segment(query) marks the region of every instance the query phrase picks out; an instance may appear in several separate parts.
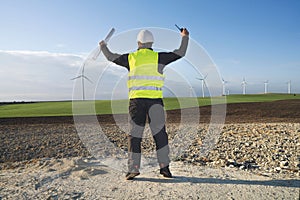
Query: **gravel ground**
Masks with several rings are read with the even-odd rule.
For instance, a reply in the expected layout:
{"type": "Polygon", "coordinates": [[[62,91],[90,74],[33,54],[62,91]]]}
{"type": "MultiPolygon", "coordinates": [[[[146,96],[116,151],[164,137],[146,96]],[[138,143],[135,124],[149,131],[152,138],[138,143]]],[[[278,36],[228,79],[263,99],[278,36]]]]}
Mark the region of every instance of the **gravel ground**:
{"type": "Polygon", "coordinates": [[[172,162],[170,166],[174,175],[174,179],[167,179],[159,176],[159,170],[155,168],[137,177],[132,181],[126,181],[123,173],[102,165],[98,161],[87,158],[75,158],[53,159],[41,159],[37,161],[15,169],[0,170],[0,199],[89,199],[213,199],[282,199],[299,200],[299,179],[289,179],[281,178],[273,179],[269,177],[260,176],[233,168],[214,168],[185,164],[181,162],[172,162]]]}
{"type": "MultiPolygon", "coordinates": [[[[300,130],[299,126],[300,120],[300,100],[288,100],[283,101],[260,103],[227,104],[227,110],[226,123],[222,129],[218,142],[215,147],[205,156],[199,154],[208,129],[208,119],[210,119],[210,106],[204,107],[200,109],[202,123],[193,126],[194,133],[189,135],[195,138],[188,140],[185,138],[189,147],[183,150],[182,155],[178,155],[175,159],[199,165],[220,166],[224,167],[226,166],[237,167],[243,170],[261,170],[271,173],[281,173],[295,175],[299,174],[300,144],[300,130]]],[[[13,165],[15,161],[28,161],[41,158],[59,158],[85,156],[91,155],[80,139],[73,121],[71,117],[42,117],[40,118],[22,118],[0,119],[0,167],[3,169],[13,165]]],[[[115,123],[114,118],[110,115],[102,115],[98,117],[99,124],[110,141],[114,143],[123,150],[127,150],[126,130],[115,123]]],[[[176,110],[167,112],[167,130],[171,142],[178,132],[183,130],[179,128],[180,116],[180,111],[176,110]]],[[[142,146],[145,152],[149,151],[153,151],[154,147],[152,137],[148,137],[144,139],[142,146]]],[[[127,116],[122,116],[117,119],[123,119],[121,126],[127,127],[127,116]]],[[[80,121],[89,123],[88,119],[83,117],[80,121]]]]}
{"type": "MultiPolygon", "coordinates": [[[[173,172],[179,176],[168,185],[176,187],[180,182],[181,194],[167,192],[160,194],[149,190],[147,195],[138,196],[138,192],[132,184],[129,191],[124,190],[127,184],[122,182],[118,188],[119,177],[114,183],[103,185],[103,189],[109,190],[107,195],[93,192],[96,183],[78,182],[84,189],[79,189],[73,181],[86,179],[96,181],[115,179],[114,174],[124,177],[121,171],[116,172],[111,169],[86,166],[89,162],[93,163],[90,153],[80,138],[75,125],[71,117],[49,117],[0,119],[0,199],[28,199],[32,198],[49,199],[76,199],[95,198],[114,199],[123,194],[127,197],[132,199],[165,197],[162,199],[167,199],[172,196],[185,199],[206,197],[210,199],[222,197],[222,194],[231,199],[242,197],[249,197],[267,199],[295,199],[299,198],[300,156],[300,100],[295,100],[261,103],[229,104],[227,108],[226,123],[222,128],[216,144],[205,155],[200,153],[209,134],[210,107],[204,107],[200,109],[201,117],[200,123],[193,127],[194,132],[185,136],[180,153],[172,157],[173,172]],[[223,188],[225,193],[203,194],[199,196],[192,193],[189,187],[196,191],[201,188],[207,191],[217,190],[217,188],[223,188]],[[78,168],[80,160],[85,164],[83,168],[78,168]],[[34,187],[34,191],[25,190],[27,186],[34,187]],[[184,171],[185,167],[198,172],[184,171]],[[260,180],[257,187],[255,181],[245,181],[249,180],[260,180]],[[70,185],[65,191],[62,184],[70,185]],[[252,197],[254,190],[259,192],[252,197]],[[235,186],[237,190],[230,192],[235,186]],[[100,174],[103,179],[98,179],[100,174]],[[65,169],[59,169],[62,165],[65,169]],[[251,186],[246,187],[247,183],[251,186]],[[232,181],[236,179],[240,181],[232,181]]],[[[126,130],[116,125],[111,115],[98,116],[99,125],[109,140],[126,153],[127,148],[126,130]]],[[[185,126],[180,127],[180,111],[168,111],[167,116],[167,129],[171,145],[178,143],[176,139],[178,133],[182,134],[182,130],[186,131],[185,126]]],[[[142,190],[149,189],[148,181],[157,185],[149,187],[156,191],[157,187],[166,186],[167,181],[150,178],[158,172],[151,168],[139,179],[147,183],[140,183],[142,190]]],[[[143,152],[146,156],[155,148],[151,136],[142,140],[143,152]]],[[[89,124],[87,116],[85,124],[89,124]]],[[[122,123],[126,127],[126,119],[122,123]]],[[[146,128],[145,135],[150,131],[146,128]]],[[[120,118],[127,119],[126,115],[120,118]]]]}
{"type": "MultiPolygon", "coordinates": [[[[245,123],[243,124],[226,124],[223,128],[218,141],[214,147],[209,151],[207,155],[201,155],[202,142],[207,134],[208,124],[199,125],[196,130],[193,139],[181,144],[181,155],[172,156],[174,161],[181,161],[193,164],[214,167],[230,167],[262,174],[269,176],[276,176],[276,174],[282,174],[289,178],[299,177],[300,161],[300,123],[245,123]],[[184,146],[188,147],[183,149],[184,146]]],[[[69,124],[27,125],[11,125],[1,126],[1,132],[0,133],[2,145],[0,147],[0,168],[5,169],[20,165],[20,163],[29,162],[42,158],[62,158],[83,156],[84,157],[91,155],[80,139],[76,131],[75,127],[69,124]]],[[[127,146],[126,134],[115,125],[106,125],[104,131],[109,139],[126,152],[127,146]]],[[[145,137],[142,143],[143,151],[146,156],[148,152],[154,152],[155,146],[152,137],[145,137]]],[[[168,132],[171,146],[175,135],[179,129],[177,124],[168,124],[168,132]]],[[[145,131],[146,136],[149,130],[145,131]]]]}

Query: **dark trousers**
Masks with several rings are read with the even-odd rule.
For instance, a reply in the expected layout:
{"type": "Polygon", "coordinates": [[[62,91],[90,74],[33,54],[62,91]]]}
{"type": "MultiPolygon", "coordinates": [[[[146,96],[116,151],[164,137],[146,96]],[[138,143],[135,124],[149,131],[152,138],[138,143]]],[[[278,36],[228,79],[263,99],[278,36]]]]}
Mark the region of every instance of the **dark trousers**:
{"type": "Polygon", "coordinates": [[[128,149],[129,153],[128,164],[129,171],[135,170],[140,168],[141,156],[141,143],[143,134],[147,117],[156,146],[156,150],[158,162],[161,168],[170,164],[169,153],[168,138],[165,127],[165,118],[164,107],[162,99],[154,99],[138,98],[136,99],[130,99],[129,105],[130,125],[130,132],[128,138],[128,149]]]}

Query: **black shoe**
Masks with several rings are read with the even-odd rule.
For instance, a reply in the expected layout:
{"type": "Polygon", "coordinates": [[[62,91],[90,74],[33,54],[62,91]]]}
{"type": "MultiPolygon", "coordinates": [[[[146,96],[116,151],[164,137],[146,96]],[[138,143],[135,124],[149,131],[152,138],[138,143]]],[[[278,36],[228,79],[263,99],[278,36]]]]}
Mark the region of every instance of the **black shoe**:
{"type": "Polygon", "coordinates": [[[172,178],[172,175],[169,169],[169,166],[167,166],[160,169],[160,175],[161,173],[164,177],[171,178],[172,178]]]}
{"type": "Polygon", "coordinates": [[[141,174],[137,171],[135,172],[128,172],[126,175],[126,180],[133,180],[134,178],[135,177],[141,174]]]}

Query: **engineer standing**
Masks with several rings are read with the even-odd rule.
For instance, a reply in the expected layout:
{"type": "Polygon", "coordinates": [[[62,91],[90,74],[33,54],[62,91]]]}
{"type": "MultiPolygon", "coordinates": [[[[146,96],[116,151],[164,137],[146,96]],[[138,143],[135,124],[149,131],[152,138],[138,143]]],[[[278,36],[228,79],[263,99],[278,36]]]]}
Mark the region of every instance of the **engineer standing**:
{"type": "Polygon", "coordinates": [[[128,172],[126,175],[126,180],[131,180],[141,173],[139,172],[141,161],[141,143],[147,118],[156,146],[156,152],[161,174],[165,177],[172,178],[172,175],[169,169],[169,162],[170,164],[169,153],[168,138],[165,126],[165,117],[163,99],[163,93],[162,88],[164,84],[164,77],[163,70],[165,66],[185,56],[189,39],[189,33],[187,29],[182,28],[180,33],[182,37],[180,47],[172,52],[157,52],[152,49],[152,47],[154,40],[153,34],[148,30],[142,30],[138,33],[137,38],[138,49],[131,53],[122,54],[113,53],[109,50],[105,41],[101,41],[99,44],[103,53],[108,60],[113,62],[128,69],[128,79],[127,84],[129,91],[129,115],[130,131],[128,135],[128,149],[129,153],[128,162],[128,172]]]}

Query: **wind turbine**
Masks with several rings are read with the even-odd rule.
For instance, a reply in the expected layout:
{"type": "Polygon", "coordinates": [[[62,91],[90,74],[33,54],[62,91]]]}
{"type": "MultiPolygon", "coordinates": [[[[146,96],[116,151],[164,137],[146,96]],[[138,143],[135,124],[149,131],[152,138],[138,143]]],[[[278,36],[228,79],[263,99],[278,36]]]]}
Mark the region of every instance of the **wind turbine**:
{"type": "Polygon", "coordinates": [[[264,93],[267,94],[268,92],[268,87],[269,81],[267,79],[264,83],[264,93]]]}
{"type": "Polygon", "coordinates": [[[190,86],[190,97],[193,97],[193,88],[194,87],[190,86]]]}
{"type": "Polygon", "coordinates": [[[221,95],[226,96],[226,85],[228,82],[229,81],[225,81],[222,77],[222,85],[223,93],[222,91],[223,94],[221,95]]]}
{"type": "Polygon", "coordinates": [[[288,94],[291,94],[291,81],[290,79],[287,83],[288,87],[288,94]]]}
{"type": "Polygon", "coordinates": [[[78,79],[81,78],[82,86],[82,99],[85,100],[85,92],[84,88],[85,90],[84,83],[84,79],[88,80],[91,84],[92,82],[89,78],[84,75],[84,71],[85,63],[84,63],[82,68],[81,73],[80,75],[76,77],[71,79],[72,80],[78,79]]]}
{"type": "Polygon", "coordinates": [[[205,77],[201,78],[197,78],[195,79],[201,80],[202,86],[202,96],[204,99],[204,92],[205,80],[207,76],[207,74],[205,77]]]}
{"type": "Polygon", "coordinates": [[[246,87],[247,81],[246,83],[245,78],[243,78],[242,85],[241,83],[243,90],[243,95],[247,94],[246,93],[246,87]]]}

